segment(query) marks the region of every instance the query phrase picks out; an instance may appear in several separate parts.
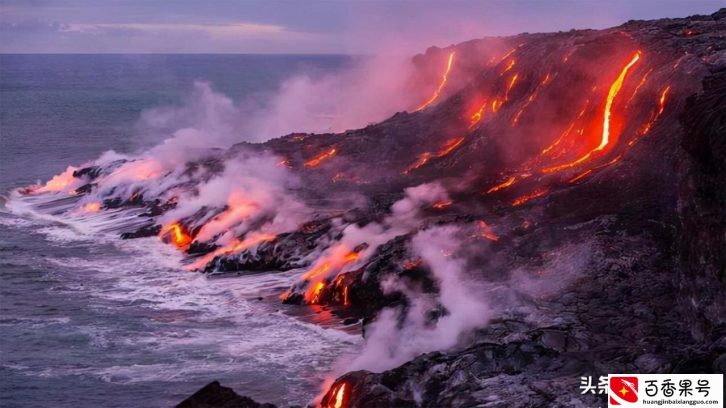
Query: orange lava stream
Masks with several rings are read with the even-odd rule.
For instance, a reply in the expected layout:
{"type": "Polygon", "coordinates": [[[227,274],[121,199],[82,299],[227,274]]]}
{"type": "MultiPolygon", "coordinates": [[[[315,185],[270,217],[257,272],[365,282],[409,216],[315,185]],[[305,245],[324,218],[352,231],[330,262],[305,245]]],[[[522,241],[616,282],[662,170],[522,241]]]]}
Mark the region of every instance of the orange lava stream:
{"type": "Polygon", "coordinates": [[[514,86],[517,81],[518,77],[518,73],[515,73],[510,80],[509,83],[505,92],[504,99],[507,102],[509,98],[509,94],[511,90],[514,86]]]}
{"type": "Polygon", "coordinates": [[[439,157],[443,157],[447,155],[457,148],[463,142],[465,138],[464,137],[460,137],[460,138],[453,139],[448,142],[437,152],[436,156],[439,157]]]}
{"type": "Polygon", "coordinates": [[[492,111],[493,112],[497,112],[502,105],[503,103],[503,101],[497,98],[498,99],[493,100],[491,105],[492,111]]]}
{"type": "Polygon", "coordinates": [[[454,201],[448,200],[445,201],[441,201],[437,202],[432,205],[432,208],[437,209],[444,209],[452,205],[454,201]]]}
{"type": "Polygon", "coordinates": [[[489,194],[511,186],[516,180],[516,176],[512,176],[503,182],[490,188],[490,189],[486,191],[486,194],[489,194]]]}
{"type": "Polygon", "coordinates": [[[319,299],[322,292],[326,285],[324,281],[321,281],[312,286],[312,287],[305,295],[305,300],[310,304],[315,304],[319,303],[319,299]]]}
{"type": "Polygon", "coordinates": [[[327,259],[317,262],[317,265],[303,276],[303,280],[308,280],[313,279],[326,272],[332,269],[338,269],[348,264],[358,260],[360,256],[357,252],[349,251],[341,256],[340,254],[345,251],[344,245],[335,249],[332,255],[327,259]]]}
{"type": "Polygon", "coordinates": [[[477,111],[471,116],[470,121],[469,129],[471,129],[479,123],[482,119],[487,105],[487,101],[485,100],[481,105],[477,111]]]}
{"type": "Polygon", "coordinates": [[[417,160],[417,161],[410,165],[404,172],[404,174],[408,174],[424,165],[429,161],[432,156],[433,155],[429,152],[425,152],[419,156],[417,160]]]}
{"type": "Polygon", "coordinates": [[[343,302],[344,306],[348,306],[350,305],[349,298],[349,290],[347,286],[345,286],[343,292],[343,302]]]}
{"type": "Polygon", "coordinates": [[[163,227],[160,233],[160,238],[168,237],[175,246],[180,249],[185,249],[192,242],[192,238],[183,228],[180,224],[176,223],[172,223],[168,225],[163,227]]]}
{"type": "Polygon", "coordinates": [[[452,67],[455,54],[455,51],[453,51],[449,54],[446,69],[443,75],[440,83],[438,87],[430,98],[425,102],[414,110],[417,112],[424,109],[436,101],[444,88],[447,82],[450,71],[452,67]]]}
{"type": "Polygon", "coordinates": [[[640,58],[640,53],[638,50],[627,65],[622,70],[617,78],[610,87],[606,101],[603,117],[602,134],[600,144],[596,147],[579,158],[571,162],[542,169],[542,173],[553,173],[564,169],[573,167],[589,159],[595,153],[604,149],[609,144],[611,135],[610,133],[611,115],[612,103],[622,87],[625,78],[629,70],[640,58]]]}
{"type": "Polygon", "coordinates": [[[524,204],[531,200],[545,195],[548,191],[548,189],[544,188],[536,190],[535,191],[527,195],[522,196],[517,198],[512,203],[513,206],[519,206],[524,204]]]}
{"type": "Polygon", "coordinates": [[[662,91],[658,100],[658,110],[643,128],[639,134],[644,135],[649,132],[653,125],[664,111],[668,93],[669,93],[670,89],[670,84],[662,91]]]}
{"type": "Polygon", "coordinates": [[[559,144],[572,130],[578,121],[583,117],[587,110],[591,101],[588,99],[576,118],[560,136],[554,142],[544,149],[542,150],[541,155],[545,155],[559,144]]]}
{"type": "Polygon", "coordinates": [[[308,304],[314,304],[318,303],[322,290],[327,286],[323,276],[329,272],[335,270],[340,270],[345,266],[354,262],[360,259],[359,253],[347,250],[346,246],[342,245],[335,248],[328,257],[318,261],[313,268],[303,275],[303,279],[308,281],[320,279],[312,284],[305,293],[304,298],[308,304]]]}
{"type": "Polygon", "coordinates": [[[84,212],[91,213],[99,212],[101,208],[101,204],[98,202],[91,202],[93,203],[88,203],[82,206],[84,212]]]}
{"type": "Polygon", "coordinates": [[[512,69],[516,64],[516,59],[513,58],[508,64],[505,68],[500,74],[499,76],[501,77],[502,76],[512,69]]]}
{"type": "Polygon", "coordinates": [[[574,183],[587,176],[592,173],[592,169],[589,169],[585,171],[574,177],[567,182],[571,183],[574,183]]]}
{"type": "Polygon", "coordinates": [[[65,190],[71,186],[77,179],[73,175],[77,168],[69,165],[65,171],[53,177],[44,185],[40,187],[35,186],[30,188],[28,192],[32,193],[36,192],[40,193],[53,192],[57,192],[65,190]]]}
{"type": "Polygon", "coordinates": [[[451,139],[434,154],[430,152],[425,152],[419,155],[417,160],[404,170],[404,174],[408,174],[424,165],[433,157],[441,158],[449,154],[463,143],[465,137],[458,137],[460,138],[451,139]]]}
{"type": "Polygon", "coordinates": [[[621,88],[628,71],[640,58],[640,53],[638,50],[629,63],[625,66],[616,80],[611,86],[607,98],[603,120],[603,128],[601,142],[599,146],[594,149],[596,151],[602,150],[608,145],[610,137],[610,122],[612,105],[614,100],[621,88]]]}
{"type": "Polygon", "coordinates": [[[670,85],[663,90],[659,99],[659,110],[656,117],[662,114],[664,110],[667,96],[670,90],[670,85]]]}
{"type": "Polygon", "coordinates": [[[512,126],[516,126],[521,116],[528,106],[536,99],[540,92],[542,88],[548,84],[550,80],[550,74],[548,73],[542,81],[538,85],[533,92],[528,98],[512,119],[511,124],[512,126]]]}
{"type": "Polygon", "coordinates": [[[513,48],[509,51],[499,59],[499,63],[503,62],[505,60],[510,56],[516,51],[516,48],[513,48]]]}
{"type": "Polygon", "coordinates": [[[647,72],[646,72],[639,83],[634,90],[632,95],[628,100],[625,105],[627,107],[629,106],[631,102],[635,97],[642,86],[646,83],[649,76],[652,72],[653,70],[652,68],[647,72]]]}
{"type": "Polygon", "coordinates": [[[264,242],[268,242],[272,241],[276,238],[275,234],[260,233],[262,234],[257,234],[247,237],[243,240],[236,239],[232,242],[205,255],[189,265],[188,269],[193,270],[202,268],[216,257],[219,256],[228,255],[242,252],[247,249],[251,248],[264,242]]]}
{"type": "Polygon", "coordinates": [[[480,232],[480,236],[485,238],[491,241],[497,241],[500,239],[499,238],[487,224],[485,221],[481,220],[479,222],[480,232]]]}
{"type": "Polygon", "coordinates": [[[327,402],[322,408],[343,408],[344,406],[346,388],[347,384],[344,382],[335,386],[332,394],[334,398],[327,402]]]}
{"type": "Polygon", "coordinates": [[[322,153],[310,160],[304,163],[304,166],[310,168],[318,166],[322,162],[336,155],[337,151],[336,148],[332,148],[327,151],[322,153]]]}

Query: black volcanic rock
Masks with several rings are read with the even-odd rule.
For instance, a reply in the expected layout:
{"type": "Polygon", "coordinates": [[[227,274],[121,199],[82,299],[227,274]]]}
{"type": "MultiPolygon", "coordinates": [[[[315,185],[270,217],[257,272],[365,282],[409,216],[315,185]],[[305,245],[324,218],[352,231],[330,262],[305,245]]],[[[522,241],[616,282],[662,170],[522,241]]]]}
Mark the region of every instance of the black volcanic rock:
{"type": "MultiPolygon", "coordinates": [[[[712,16],[695,16],[685,19],[630,22],[614,30],[636,40],[646,56],[661,55],[664,73],[681,64],[694,77],[668,77],[670,85],[689,98],[672,99],[669,112],[660,117],[660,127],[625,151],[620,162],[573,185],[561,181],[552,183],[548,194],[521,209],[501,207],[495,211],[501,221],[527,220],[527,227],[517,228],[505,245],[491,246],[490,265],[480,268],[482,279],[508,275],[509,270],[539,270],[547,253],[559,253],[579,243],[589,243],[592,252],[585,256],[584,273],[559,287],[546,277],[524,276],[535,285],[517,295],[540,313],[536,320],[508,311],[474,336],[474,345],[464,343],[457,349],[422,355],[400,367],[380,373],[358,371],[339,376],[323,400],[331,401],[339,384],[348,384],[346,407],[388,406],[413,407],[464,407],[601,406],[607,403],[602,396],[579,393],[579,378],[618,372],[647,373],[726,373],[726,329],[725,224],[726,166],[726,54],[722,52],[726,34],[722,10],[712,16]],[[689,60],[691,52],[700,56],[689,60]]],[[[579,42],[597,49],[610,47],[597,32],[573,32],[579,42]]],[[[534,43],[547,37],[543,35],[519,36],[534,43]]],[[[445,159],[456,162],[473,151],[462,149],[461,155],[445,159]]],[[[453,98],[435,109],[443,110],[457,101],[453,98]]],[[[555,40],[565,42],[564,33],[555,40]]]]}
{"type": "MultiPolygon", "coordinates": [[[[399,113],[382,122],[338,134],[293,134],[259,144],[241,143],[199,165],[188,168],[185,188],[222,170],[222,160],[260,150],[276,154],[300,182],[293,192],[315,213],[311,221],[243,251],[215,256],[203,270],[208,273],[268,272],[308,267],[323,250],[339,242],[346,227],[382,223],[407,188],[437,181],[449,194],[452,202],[440,207],[422,208],[414,226],[395,237],[390,235],[363,262],[328,273],[311,303],[335,309],[348,322],[371,322],[386,307],[408,310],[407,296],[381,290],[381,283],[391,276],[430,297],[442,288],[427,266],[418,264],[411,251],[412,236],[431,226],[454,226],[460,231],[467,272],[472,281],[489,288],[481,294],[493,308],[489,325],[459,338],[457,347],[419,356],[404,365],[379,373],[357,371],[340,376],[322,401],[332,403],[341,384],[346,384],[345,407],[473,407],[593,406],[606,404],[602,395],[580,394],[579,377],[619,373],[722,372],[726,366],[725,179],[726,169],[726,22],[723,9],[713,15],[651,21],[631,21],[619,27],[474,40],[442,49],[433,47],[413,60],[420,77],[436,83],[442,61],[455,50],[457,58],[439,100],[424,110],[399,113]],[[337,153],[314,167],[304,164],[332,148],[337,153]],[[490,235],[474,231],[480,220],[494,229],[490,235]],[[474,121],[476,109],[486,113],[486,120],[474,121]],[[620,77],[620,97],[610,95],[620,77]]],[[[204,222],[225,209],[206,207],[179,221],[195,236],[204,222]]],[[[197,399],[234,404],[238,395],[214,382],[197,399]]],[[[146,205],[149,218],[171,208],[117,197],[105,206],[146,205]]],[[[292,285],[286,303],[303,303],[308,281],[292,285]]],[[[433,305],[425,317],[430,325],[450,313],[444,305],[433,305]]],[[[127,238],[157,234],[159,226],[143,225],[127,238]]],[[[199,256],[216,248],[198,241],[188,251],[199,256]]],[[[354,253],[370,244],[362,238],[345,249],[354,253]]]]}
{"type": "Polygon", "coordinates": [[[726,195],[726,66],[722,66],[703,80],[703,92],[689,98],[681,120],[685,132],[681,145],[686,153],[680,162],[683,169],[679,181],[679,254],[682,262],[679,279],[682,284],[682,297],[683,305],[689,313],[693,335],[705,340],[724,333],[724,312],[726,308],[726,296],[722,290],[726,281],[726,195]]]}
{"type": "Polygon", "coordinates": [[[218,381],[213,381],[177,405],[176,408],[276,408],[274,404],[259,403],[248,397],[238,395],[235,391],[230,388],[222,386],[218,381]]]}

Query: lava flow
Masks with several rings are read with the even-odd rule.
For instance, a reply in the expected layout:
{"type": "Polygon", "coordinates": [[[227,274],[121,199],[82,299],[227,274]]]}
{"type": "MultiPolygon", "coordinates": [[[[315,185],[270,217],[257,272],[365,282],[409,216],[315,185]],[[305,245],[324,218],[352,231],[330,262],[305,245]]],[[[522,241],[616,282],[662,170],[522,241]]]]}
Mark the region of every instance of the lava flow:
{"type": "Polygon", "coordinates": [[[670,86],[667,86],[662,92],[661,90],[660,96],[658,100],[658,109],[652,117],[642,129],[640,133],[641,135],[645,135],[649,132],[653,125],[664,111],[667,98],[668,94],[670,90],[670,86]]]}
{"type": "Polygon", "coordinates": [[[236,239],[232,242],[201,257],[187,267],[190,270],[198,270],[203,268],[218,256],[225,256],[240,253],[245,250],[249,249],[265,242],[272,242],[277,236],[274,234],[269,234],[262,233],[258,234],[255,234],[242,240],[236,239]]]}
{"type": "Polygon", "coordinates": [[[543,88],[549,83],[550,79],[550,74],[548,73],[538,85],[522,106],[517,112],[514,116],[511,122],[511,126],[516,126],[520,118],[523,113],[527,108],[537,97],[543,88]]]}
{"type": "Polygon", "coordinates": [[[512,206],[519,206],[524,204],[534,199],[545,195],[549,190],[545,188],[541,188],[529,194],[519,197],[512,202],[512,206]]]}
{"type": "Polygon", "coordinates": [[[455,54],[455,51],[453,51],[449,54],[446,68],[442,76],[441,82],[437,88],[428,100],[414,110],[417,112],[426,108],[436,101],[440,95],[446,84],[448,79],[448,76],[452,67],[455,54]]]}
{"type": "Polygon", "coordinates": [[[464,137],[459,137],[461,138],[456,138],[449,141],[437,152],[436,156],[439,157],[443,157],[447,155],[457,148],[464,140],[464,137]]]}
{"type": "Polygon", "coordinates": [[[99,212],[101,208],[101,204],[98,202],[92,202],[90,203],[84,204],[82,208],[84,212],[91,213],[99,212]]]}
{"type": "Polygon", "coordinates": [[[311,168],[316,167],[326,160],[335,156],[337,152],[336,148],[332,148],[322,153],[310,160],[304,163],[304,167],[311,168]]]}
{"type": "Polygon", "coordinates": [[[441,158],[448,155],[463,143],[465,137],[458,137],[460,138],[451,139],[434,154],[430,152],[425,152],[419,155],[416,161],[404,170],[404,174],[408,174],[417,169],[423,166],[433,157],[441,158]]]}
{"type": "Polygon", "coordinates": [[[433,155],[429,152],[423,152],[417,159],[417,160],[404,170],[404,174],[408,174],[424,165],[430,160],[433,155]]]}
{"type": "Polygon", "coordinates": [[[475,126],[482,120],[484,113],[485,110],[488,104],[486,100],[485,100],[473,114],[471,115],[470,120],[469,129],[471,129],[475,126]]]}
{"type": "Polygon", "coordinates": [[[330,250],[330,255],[317,261],[314,267],[303,275],[303,280],[310,282],[310,286],[305,293],[304,298],[308,304],[317,304],[323,291],[327,285],[325,276],[329,276],[332,272],[339,271],[344,267],[360,259],[360,253],[348,250],[345,245],[340,245],[330,250]]]}
{"type": "Polygon", "coordinates": [[[73,174],[78,169],[72,166],[70,166],[63,172],[53,177],[44,185],[40,187],[26,189],[31,193],[37,193],[60,192],[69,190],[77,181],[73,174]]]}
{"type": "Polygon", "coordinates": [[[192,238],[185,230],[180,224],[175,222],[167,225],[163,227],[160,233],[160,237],[163,239],[169,239],[177,248],[182,249],[186,249],[192,241],[192,238]]]}
{"type": "Polygon", "coordinates": [[[516,176],[512,176],[503,182],[492,187],[485,192],[489,194],[511,186],[516,180],[516,176]]]}
{"type": "Polygon", "coordinates": [[[346,394],[346,390],[347,384],[344,382],[340,382],[342,383],[335,384],[327,395],[322,404],[320,408],[342,408],[345,406],[346,394]]]}
{"type": "Polygon", "coordinates": [[[479,235],[482,237],[487,239],[491,241],[497,241],[499,240],[499,236],[495,234],[491,227],[484,221],[480,219],[479,224],[480,231],[479,235]]]}
{"type": "Polygon", "coordinates": [[[618,135],[614,133],[611,135],[610,129],[611,125],[612,105],[615,98],[621,89],[626,76],[630,68],[639,61],[641,52],[637,51],[630,61],[621,71],[617,78],[610,87],[607,97],[603,115],[602,132],[601,139],[599,145],[579,158],[571,162],[542,169],[542,173],[551,173],[573,167],[589,159],[595,153],[601,151],[610,144],[611,137],[614,138],[618,135]]]}

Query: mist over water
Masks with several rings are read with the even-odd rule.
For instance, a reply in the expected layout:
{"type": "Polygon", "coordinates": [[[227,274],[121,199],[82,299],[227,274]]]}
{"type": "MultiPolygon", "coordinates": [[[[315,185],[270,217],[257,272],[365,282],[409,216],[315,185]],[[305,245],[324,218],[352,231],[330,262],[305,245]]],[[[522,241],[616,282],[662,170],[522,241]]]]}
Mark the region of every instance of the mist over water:
{"type": "MultiPolygon", "coordinates": [[[[88,235],[80,225],[65,225],[56,221],[16,216],[3,208],[0,214],[0,293],[2,311],[0,321],[0,373],[3,377],[0,403],[3,407],[30,406],[170,406],[215,378],[257,399],[278,404],[305,403],[312,397],[336,357],[359,346],[360,338],[332,329],[323,329],[285,314],[277,304],[258,299],[281,291],[294,281],[295,274],[269,274],[230,279],[211,279],[181,269],[178,252],[154,238],[124,242],[112,235],[88,235]]],[[[313,78],[336,72],[352,63],[348,57],[231,56],[1,56],[2,139],[0,188],[5,194],[9,189],[49,179],[70,164],[81,164],[110,149],[123,153],[136,152],[158,142],[154,135],[164,135],[165,122],[146,123],[148,112],[173,111],[195,94],[195,81],[204,81],[237,109],[276,93],[285,80],[303,74],[313,78]]]]}

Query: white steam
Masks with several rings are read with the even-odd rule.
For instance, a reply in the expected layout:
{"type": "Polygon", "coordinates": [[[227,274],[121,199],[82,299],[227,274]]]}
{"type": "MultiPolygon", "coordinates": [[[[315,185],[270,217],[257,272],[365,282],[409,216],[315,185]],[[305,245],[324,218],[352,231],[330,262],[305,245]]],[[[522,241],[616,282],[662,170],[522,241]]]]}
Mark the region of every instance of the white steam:
{"type": "Polygon", "coordinates": [[[456,345],[462,335],[487,323],[492,314],[491,308],[482,297],[483,288],[467,276],[462,259],[456,258],[453,254],[460,246],[458,227],[447,226],[433,228],[419,232],[412,240],[412,249],[430,269],[438,285],[438,296],[420,293],[407,286],[405,282],[390,279],[383,284],[384,291],[401,291],[408,297],[410,306],[402,320],[399,315],[403,311],[395,309],[384,309],[375,322],[370,325],[366,344],[361,354],[349,364],[347,370],[367,369],[373,371],[383,371],[397,366],[423,353],[450,348],[456,345]],[[432,320],[428,313],[439,306],[445,308],[445,314],[437,319],[432,320]]]}

